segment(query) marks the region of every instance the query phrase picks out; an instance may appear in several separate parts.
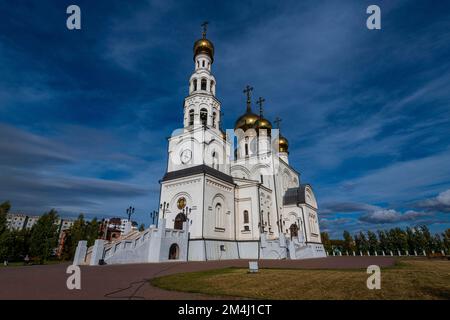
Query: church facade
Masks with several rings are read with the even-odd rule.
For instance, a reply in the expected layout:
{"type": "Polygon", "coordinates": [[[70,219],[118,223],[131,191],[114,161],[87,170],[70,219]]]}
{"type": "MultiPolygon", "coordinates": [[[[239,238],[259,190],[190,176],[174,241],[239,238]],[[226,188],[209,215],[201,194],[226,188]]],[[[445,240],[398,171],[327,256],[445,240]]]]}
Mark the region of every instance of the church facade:
{"type": "Polygon", "coordinates": [[[113,243],[97,240],[93,247],[87,249],[85,242],[80,242],[75,259],[77,264],[120,263],[151,262],[172,260],[197,261],[228,259],[299,259],[326,256],[321,240],[318,220],[318,205],[311,185],[302,183],[300,173],[289,164],[289,141],[281,135],[279,128],[273,128],[271,122],[264,117],[262,108],[264,99],[258,98],[259,114],[253,112],[251,95],[253,88],[247,86],[244,92],[247,98],[245,111],[236,121],[234,130],[223,131],[221,124],[222,106],[216,95],[217,82],[212,72],[214,57],[214,45],[206,36],[206,27],[201,38],[194,45],[194,71],[189,80],[189,95],[184,99],[182,128],[175,131],[168,140],[168,156],[167,171],[161,180],[159,223],[142,232],[138,232],[113,243]]]}

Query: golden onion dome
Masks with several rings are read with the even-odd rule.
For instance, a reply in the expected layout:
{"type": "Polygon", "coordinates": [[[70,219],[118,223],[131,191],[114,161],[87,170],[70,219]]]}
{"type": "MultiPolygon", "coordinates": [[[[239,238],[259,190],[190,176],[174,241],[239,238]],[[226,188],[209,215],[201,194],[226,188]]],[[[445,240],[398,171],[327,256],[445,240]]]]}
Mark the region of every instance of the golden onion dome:
{"type": "Polygon", "coordinates": [[[194,53],[194,60],[197,55],[203,53],[208,54],[213,62],[214,58],[214,46],[212,42],[204,37],[203,38],[196,41],[194,45],[193,51],[194,53]]]}
{"type": "Polygon", "coordinates": [[[255,122],[255,129],[258,130],[262,129],[266,129],[268,134],[270,134],[272,127],[272,125],[269,120],[266,119],[262,117],[258,117],[260,118],[255,122]]]}
{"type": "Polygon", "coordinates": [[[279,145],[279,152],[284,152],[288,153],[288,140],[280,134],[278,139],[279,145]]]}
{"type": "Polygon", "coordinates": [[[259,116],[255,114],[248,110],[245,114],[238,118],[238,119],[235,124],[235,130],[240,129],[241,129],[245,132],[247,130],[251,128],[254,128],[255,124],[259,119],[259,116]]]}

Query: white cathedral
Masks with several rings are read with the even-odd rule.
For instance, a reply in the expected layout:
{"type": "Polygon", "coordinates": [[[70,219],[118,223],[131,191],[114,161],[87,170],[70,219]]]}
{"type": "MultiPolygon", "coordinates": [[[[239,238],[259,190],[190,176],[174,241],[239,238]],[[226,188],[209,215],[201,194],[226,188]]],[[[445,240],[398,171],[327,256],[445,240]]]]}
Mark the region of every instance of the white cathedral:
{"type": "Polygon", "coordinates": [[[76,251],[74,263],[95,265],[100,264],[158,262],[171,260],[186,261],[199,261],[229,259],[300,259],[326,256],[321,240],[317,214],[318,207],[311,185],[301,183],[300,174],[289,163],[288,141],[264,117],[262,111],[263,98],[258,99],[259,114],[252,112],[251,99],[252,88],[248,86],[244,91],[247,97],[246,111],[236,121],[234,130],[223,131],[221,125],[221,103],[216,97],[216,80],[212,73],[212,65],[214,61],[214,45],[206,36],[206,24],[201,38],[194,43],[194,71],[189,80],[189,94],[184,100],[183,128],[175,131],[169,139],[167,171],[161,181],[160,210],[157,224],[142,232],[135,231],[113,242],[98,240],[88,249],[85,241],[80,241],[76,251]]]}

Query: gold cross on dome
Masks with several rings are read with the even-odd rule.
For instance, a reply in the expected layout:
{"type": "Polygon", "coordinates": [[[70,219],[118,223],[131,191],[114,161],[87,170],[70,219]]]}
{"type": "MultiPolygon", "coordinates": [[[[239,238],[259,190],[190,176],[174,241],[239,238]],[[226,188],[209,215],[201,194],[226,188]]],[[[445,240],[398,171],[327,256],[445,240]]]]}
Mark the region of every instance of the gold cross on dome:
{"type": "Polygon", "coordinates": [[[263,102],[266,102],[264,101],[266,100],[261,97],[259,97],[258,101],[255,102],[259,105],[260,117],[262,117],[263,111],[263,106],[262,108],[263,102]]]}
{"type": "Polygon", "coordinates": [[[276,122],[277,128],[278,129],[280,129],[280,122],[283,120],[281,118],[277,117],[276,118],[274,122],[275,124],[276,122]]]}
{"type": "Polygon", "coordinates": [[[201,26],[203,29],[203,33],[202,31],[203,37],[204,38],[206,37],[207,29],[209,23],[210,22],[206,21],[202,23],[201,26]]]}
{"type": "Polygon", "coordinates": [[[248,84],[245,89],[244,91],[243,89],[243,93],[247,95],[247,111],[250,111],[251,105],[251,92],[253,91],[253,87],[250,87],[248,84]]]}

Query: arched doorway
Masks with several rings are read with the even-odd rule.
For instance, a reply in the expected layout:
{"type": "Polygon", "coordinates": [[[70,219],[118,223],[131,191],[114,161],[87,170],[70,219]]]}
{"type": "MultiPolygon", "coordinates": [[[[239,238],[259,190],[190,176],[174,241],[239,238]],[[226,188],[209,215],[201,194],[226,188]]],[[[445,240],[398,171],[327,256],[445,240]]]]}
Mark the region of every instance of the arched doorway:
{"type": "Polygon", "coordinates": [[[185,214],[184,213],[180,213],[176,216],[174,224],[174,229],[179,230],[183,230],[183,224],[187,219],[185,214]]]}
{"type": "Polygon", "coordinates": [[[298,237],[298,228],[297,224],[293,224],[290,226],[290,230],[291,240],[294,237],[298,237]]]}
{"type": "Polygon", "coordinates": [[[169,260],[175,260],[179,259],[179,249],[178,245],[174,243],[174,244],[171,245],[169,251],[169,260]]]}

